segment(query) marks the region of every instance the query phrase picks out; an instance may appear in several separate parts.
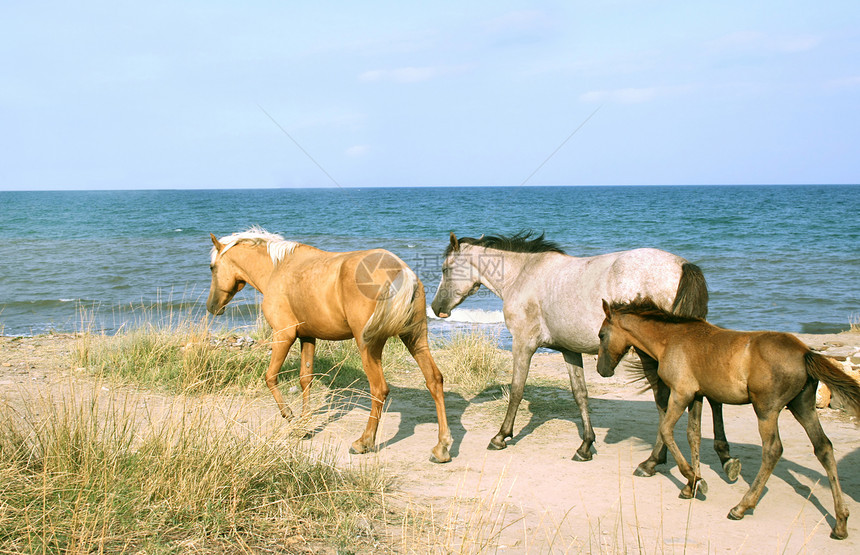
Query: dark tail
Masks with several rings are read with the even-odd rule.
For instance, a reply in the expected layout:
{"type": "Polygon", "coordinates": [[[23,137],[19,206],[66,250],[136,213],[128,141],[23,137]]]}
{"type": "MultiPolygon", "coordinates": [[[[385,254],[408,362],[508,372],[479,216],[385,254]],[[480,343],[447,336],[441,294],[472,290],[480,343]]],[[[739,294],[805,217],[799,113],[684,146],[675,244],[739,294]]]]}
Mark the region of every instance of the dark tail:
{"type": "Polygon", "coordinates": [[[825,356],[809,350],[804,355],[805,368],[808,375],[823,382],[843,400],[843,407],[846,411],[855,416],[860,416],[860,384],[825,356]]]}
{"type": "Polygon", "coordinates": [[[675,300],[672,306],[672,312],[681,316],[704,319],[707,315],[709,298],[706,281],[700,268],[694,264],[686,262],[682,266],[682,274],[679,282],[675,300]]]}

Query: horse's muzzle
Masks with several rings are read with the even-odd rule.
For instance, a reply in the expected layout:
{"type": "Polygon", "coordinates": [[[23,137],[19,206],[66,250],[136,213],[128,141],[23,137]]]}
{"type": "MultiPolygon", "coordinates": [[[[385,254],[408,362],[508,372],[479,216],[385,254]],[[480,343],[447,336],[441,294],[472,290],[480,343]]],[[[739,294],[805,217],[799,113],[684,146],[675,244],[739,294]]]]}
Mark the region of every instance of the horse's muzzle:
{"type": "Polygon", "coordinates": [[[617,365],[617,361],[614,365],[609,356],[605,355],[601,352],[598,354],[598,358],[596,367],[598,374],[604,377],[612,377],[615,372],[615,368],[617,365]]]}
{"type": "Polygon", "coordinates": [[[444,302],[440,302],[438,296],[431,302],[431,308],[435,315],[441,318],[448,318],[450,315],[450,308],[446,308],[442,306],[444,302]]]}

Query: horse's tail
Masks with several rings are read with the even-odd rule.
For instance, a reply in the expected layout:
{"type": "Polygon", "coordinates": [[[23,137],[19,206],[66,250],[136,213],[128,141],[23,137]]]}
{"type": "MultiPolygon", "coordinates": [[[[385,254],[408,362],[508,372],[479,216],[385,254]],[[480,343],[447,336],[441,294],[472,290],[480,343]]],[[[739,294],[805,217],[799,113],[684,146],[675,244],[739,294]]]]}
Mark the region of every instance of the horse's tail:
{"type": "Polygon", "coordinates": [[[414,322],[414,313],[415,307],[413,301],[419,282],[414,272],[404,264],[400,273],[393,281],[389,282],[387,293],[380,297],[373,313],[362,331],[362,339],[365,344],[377,340],[399,335],[407,331],[414,322]]]}
{"type": "Polygon", "coordinates": [[[807,374],[827,385],[831,390],[839,395],[843,402],[843,408],[848,412],[856,416],[860,416],[860,383],[849,375],[828,358],[811,350],[807,350],[804,356],[804,361],[807,374]]]}
{"type": "Polygon", "coordinates": [[[700,268],[694,264],[685,261],[682,265],[682,271],[677,290],[675,299],[672,306],[672,312],[681,316],[704,319],[707,315],[709,295],[705,278],[700,268]]]}

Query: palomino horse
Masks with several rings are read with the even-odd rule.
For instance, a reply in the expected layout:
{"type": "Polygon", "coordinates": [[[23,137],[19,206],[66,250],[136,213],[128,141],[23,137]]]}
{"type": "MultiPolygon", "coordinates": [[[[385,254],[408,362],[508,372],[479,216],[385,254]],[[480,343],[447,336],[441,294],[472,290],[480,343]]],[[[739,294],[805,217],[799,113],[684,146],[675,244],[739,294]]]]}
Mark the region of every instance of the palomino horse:
{"type": "MultiPolygon", "coordinates": [[[[453,308],[484,285],[503,300],[503,314],[513,340],[513,375],[507,412],[498,434],[491,439],[488,449],[505,449],[507,437],[512,437],[514,420],[521,400],[532,356],[539,346],[561,351],[567,366],[572,390],[580,409],[584,430],[582,443],[574,456],[574,460],[590,460],[595,435],[589,417],[587,392],[583,369],[582,353],[596,354],[599,346],[597,336],[603,316],[600,306],[601,299],[630,300],[645,294],[657,300],[660,305],[679,314],[702,317],[706,315],[708,295],[704,278],[698,267],[671,253],[654,249],[639,249],[583,258],[568,257],[556,243],[524,233],[509,237],[457,238],[452,232],[442,268],[442,279],[431,306],[436,315],[447,318],[453,308]]],[[[713,404],[715,448],[731,481],[736,479],[740,469],[739,461],[730,457],[722,422],[721,406],[713,404]]],[[[654,475],[656,465],[666,461],[666,450],[659,436],[651,456],[638,467],[637,474],[647,476],[654,475]]]]}
{"type": "Polygon", "coordinates": [[[836,464],[831,443],[822,430],[815,408],[815,396],[819,379],[841,395],[852,412],[860,415],[860,385],[825,357],[812,351],[793,335],[776,332],[745,332],[722,329],[699,319],[671,314],[655,305],[650,299],[640,299],[627,304],[603,302],[605,319],[601,327],[598,371],[603,376],[611,376],[623,355],[633,346],[647,354],[652,363],[643,365],[648,381],[660,379],[670,390],[660,425],[660,433],[688,482],[681,492],[682,499],[694,497],[697,485],[704,494],[708,488],[699,473],[700,420],[702,395],[727,404],[753,404],[762,441],[762,464],[756,477],[738,505],[731,509],[727,517],[736,520],[743,518],[746,511],[755,507],[767,481],[783,451],[778,430],[778,415],[786,406],[801,424],[812,442],[815,454],[826,471],[834,500],[836,523],[830,537],[846,539],[848,512],[838,480],[836,464]],[[674,440],[674,426],[687,407],[691,407],[687,433],[691,451],[692,465],[687,463],[674,440]]]}
{"type": "Polygon", "coordinates": [[[365,453],[375,448],[377,427],[389,389],[382,372],[381,355],[387,339],[398,334],[424,374],[427,386],[435,402],[439,427],[439,442],[432,450],[431,461],[450,462],[449,448],[452,442],[445,411],[442,376],[431,355],[428,345],[424,287],[414,272],[398,257],[382,249],[341,253],[329,252],[291,241],[257,228],[218,239],[212,234],[211,268],[212,280],[206,308],[213,314],[220,315],[231,298],[248,283],[263,295],[262,312],[273,330],[272,355],[265,379],[284,417],[290,419],[292,414],[277,386],[279,370],[297,337],[301,344],[300,384],[302,389],[302,415],[309,413],[309,389],[313,374],[313,358],[316,339],[341,340],[355,338],[370,386],[372,401],[369,420],[362,436],[351,445],[352,453],[365,453]]]}

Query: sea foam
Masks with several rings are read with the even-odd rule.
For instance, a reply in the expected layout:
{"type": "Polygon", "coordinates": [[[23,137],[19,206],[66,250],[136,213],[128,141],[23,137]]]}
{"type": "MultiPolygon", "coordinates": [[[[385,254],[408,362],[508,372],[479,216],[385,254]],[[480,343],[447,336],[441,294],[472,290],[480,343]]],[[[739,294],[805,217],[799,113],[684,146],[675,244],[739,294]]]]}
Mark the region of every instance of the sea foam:
{"type": "Polygon", "coordinates": [[[446,321],[454,323],[491,324],[504,323],[504,316],[502,311],[498,310],[467,309],[455,307],[448,318],[442,319],[435,315],[428,305],[427,310],[428,318],[439,321],[446,321]]]}

